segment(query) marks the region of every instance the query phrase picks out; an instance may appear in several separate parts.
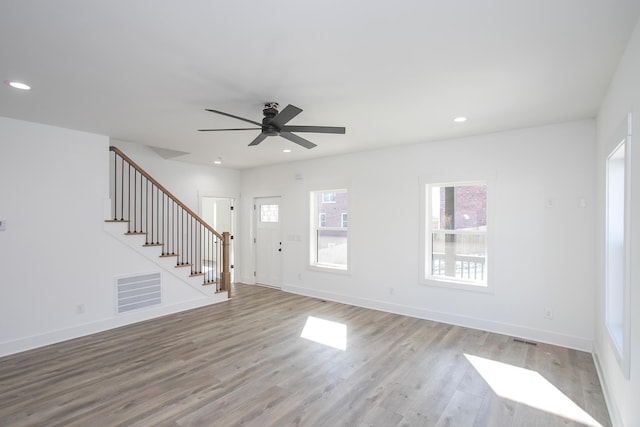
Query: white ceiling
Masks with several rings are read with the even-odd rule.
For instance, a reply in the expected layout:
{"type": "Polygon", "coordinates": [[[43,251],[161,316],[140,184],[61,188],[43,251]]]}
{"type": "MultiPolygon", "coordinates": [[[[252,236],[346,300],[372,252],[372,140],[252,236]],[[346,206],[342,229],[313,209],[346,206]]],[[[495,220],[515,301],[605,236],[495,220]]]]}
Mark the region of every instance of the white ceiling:
{"type": "Polygon", "coordinates": [[[337,154],[594,117],[640,11],[639,0],[425,0],[375,1],[353,0],[294,1],[139,0],[125,1],[86,0],[1,0],[0,5],[0,80],[21,80],[34,87],[24,93],[0,83],[0,116],[9,117],[82,130],[158,147],[169,157],[173,150],[190,153],[176,159],[207,164],[221,156],[226,167],[243,168],[337,154]],[[260,121],[263,102],[274,100],[284,106],[291,103],[305,110],[289,124],[346,126],[346,135],[300,134],[319,145],[311,151],[274,136],[255,147],[246,146],[259,131],[197,132],[198,128],[245,127],[249,124],[205,111],[205,107],[260,121]],[[464,124],[453,123],[452,118],[462,115],[469,117],[464,124]]]}

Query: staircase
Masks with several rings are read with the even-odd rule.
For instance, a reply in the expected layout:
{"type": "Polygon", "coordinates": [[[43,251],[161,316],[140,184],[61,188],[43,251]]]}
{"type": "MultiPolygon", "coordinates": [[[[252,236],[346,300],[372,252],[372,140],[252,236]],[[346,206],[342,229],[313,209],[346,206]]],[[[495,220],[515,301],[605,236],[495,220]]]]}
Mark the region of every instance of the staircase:
{"type": "Polygon", "coordinates": [[[229,299],[231,289],[230,276],[230,232],[219,233],[215,230],[161,185],[138,165],[117,148],[112,146],[110,159],[111,177],[110,182],[111,210],[110,219],[106,220],[106,230],[171,273],[191,285],[209,288],[216,294],[226,292],[229,299]]]}

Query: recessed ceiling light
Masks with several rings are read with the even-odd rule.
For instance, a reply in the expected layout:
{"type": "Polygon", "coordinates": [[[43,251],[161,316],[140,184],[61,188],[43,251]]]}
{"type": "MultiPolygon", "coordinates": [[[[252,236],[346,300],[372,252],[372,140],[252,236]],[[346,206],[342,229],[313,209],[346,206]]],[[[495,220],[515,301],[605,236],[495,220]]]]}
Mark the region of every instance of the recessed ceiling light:
{"type": "Polygon", "coordinates": [[[214,161],[213,163],[217,165],[218,165],[222,164],[222,160],[221,157],[217,157],[219,158],[215,160],[214,161]]]}
{"type": "Polygon", "coordinates": [[[459,123],[465,122],[467,119],[466,117],[460,116],[461,117],[457,117],[453,119],[454,122],[459,123]]]}
{"type": "Polygon", "coordinates": [[[291,151],[291,149],[283,149],[283,153],[290,153],[291,151]]]}
{"type": "Polygon", "coordinates": [[[14,88],[24,90],[30,90],[31,88],[30,86],[24,83],[15,81],[5,81],[6,84],[14,88]]]}

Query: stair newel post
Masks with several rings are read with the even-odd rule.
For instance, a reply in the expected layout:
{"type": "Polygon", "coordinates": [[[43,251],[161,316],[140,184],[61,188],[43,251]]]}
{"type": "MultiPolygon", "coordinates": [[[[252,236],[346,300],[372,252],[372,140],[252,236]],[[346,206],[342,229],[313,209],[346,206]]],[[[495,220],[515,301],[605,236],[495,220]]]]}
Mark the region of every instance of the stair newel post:
{"type": "Polygon", "coordinates": [[[223,289],[227,290],[228,298],[231,298],[230,260],[230,232],[223,232],[223,256],[222,263],[223,261],[222,270],[222,279],[223,289]]]}

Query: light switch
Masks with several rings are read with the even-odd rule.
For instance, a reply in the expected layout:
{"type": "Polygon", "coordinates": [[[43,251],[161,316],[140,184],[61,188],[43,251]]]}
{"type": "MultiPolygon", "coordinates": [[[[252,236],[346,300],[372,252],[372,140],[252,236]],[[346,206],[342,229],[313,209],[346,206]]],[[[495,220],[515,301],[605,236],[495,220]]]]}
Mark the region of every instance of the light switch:
{"type": "Polygon", "coordinates": [[[4,220],[0,220],[0,231],[5,231],[6,229],[6,221],[4,220]]]}

